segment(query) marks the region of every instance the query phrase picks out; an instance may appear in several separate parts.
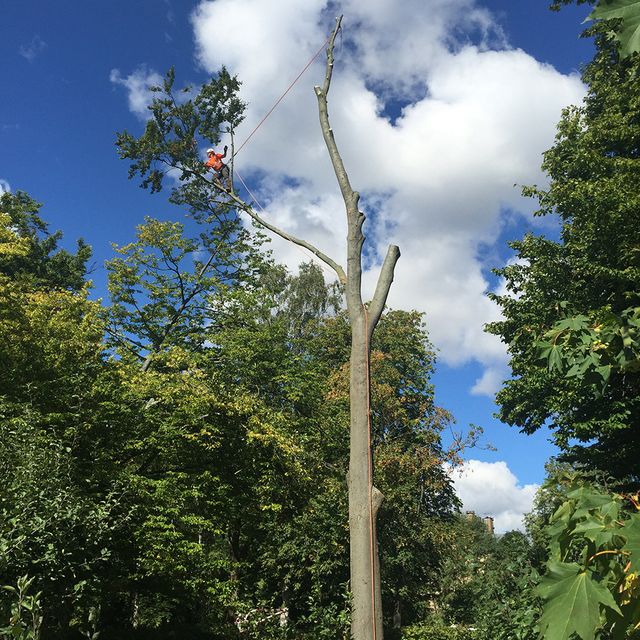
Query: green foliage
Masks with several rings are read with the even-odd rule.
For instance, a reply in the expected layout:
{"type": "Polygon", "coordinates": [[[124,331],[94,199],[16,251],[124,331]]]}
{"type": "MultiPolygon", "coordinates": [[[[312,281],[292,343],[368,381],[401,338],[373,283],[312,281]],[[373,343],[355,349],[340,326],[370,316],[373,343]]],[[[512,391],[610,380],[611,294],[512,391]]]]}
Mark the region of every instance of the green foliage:
{"type": "MultiPolygon", "coordinates": [[[[206,170],[198,156],[198,137],[208,145],[217,145],[223,132],[231,133],[242,122],[245,105],[236,97],[240,84],[224,67],[217,76],[201,87],[195,96],[192,87],[183,88],[177,95],[174,90],[175,74],[173,67],[166,75],[161,86],[153,87],[156,96],[149,107],[149,117],[143,135],[137,138],[126,131],[118,134],[116,143],[121,158],[130,160],[129,178],[139,175],[142,179],[141,186],[154,192],[161,191],[164,178],[169,170],[178,170],[182,182],[196,176],[203,176],[206,170]]],[[[186,184],[176,190],[183,193],[190,189],[186,184]]]]}
{"type": "Polygon", "coordinates": [[[108,373],[98,304],[89,302],[83,285],[84,258],[55,251],[55,240],[45,235],[46,226],[37,216],[37,205],[21,194],[14,201],[12,230],[24,262],[4,263],[10,266],[0,277],[0,403],[0,470],[3,480],[0,486],[0,582],[9,584],[28,572],[41,592],[45,637],[66,627],[76,615],[82,616],[88,592],[98,583],[110,582],[112,550],[127,515],[122,513],[118,479],[96,442],[97,428],[104,414],[97,410],[98,399],[105,400],[102,376],[108,373]]]}
{"type": "MultiPolygon", "coordinates": [[[[208,545],[216,550],[218,593],[210,608],[266,612],[279,608],[273,594],[280,592],[295,615],[290,624],[301,633],[310,626],[319,634],[335,637],[345,615],[344,584],[348,578],[347,511],[344,477],[347,465],[346,365],[348,360],[348,326],[343,315],[333,315],[337,301],[316,267],[305,266],[297,278],[288,277],[280,270],[266,271],[256,286],[224,292],[224,322],[211,322],[203,333],[207,343],[201,354],[191,352],[191,343],[175,344],[158,362],[153,374],[135,377],[131,388],[145,405],[152,397],[153,430],[145,437],[144,458],[154,461],[143,469],[153,517],[144,523],[138,545],[144,551],[140,580],[157,585],[185,584],[184,566],[189,576],[208,576],[210,600],[213,566],[187,560],[198,530],[188,529],[187,520],[196,521],[208,545]],[[184,399],[199,399],[189,416],[177,415],[175,390],[165,399],[173,385],[185,386],[199,386],[185,391],[184,399]],[[199,425],[184,449],[182,431],[194,419],[199,425]],[[228,393],[232,412],[219,401],[228,393]],[[182,502],[190,491],[203,498],[182,502]],[[168,377],[172,367],[189,374],[168,377]],[[180,459],[193,460],[187,474],[180,459]],[[204,496],[210,496],[211,508],[204,511],[204,496]],[[216,401],[215,413],[206,404],[216,401]]],[[[435,549],[431,540],[438,528],[426,526],[429,518],[449,514],[455,497],[439,463],[441,459],[437,427],[426,366],[433,358],[417,315],[396,313],[384,318],[374,379],[381,442],[378,447],[382,488],[389,493],[385,512],[395,544],[388,552],[389,578],[407,601],[422,589],[421,579],[437,561],[425,562],[435,549]],[[420,544],[414,544],[416,524],[421,525],[420,544]],[[398,544],[404,557],[400,564],[394,560],[398,544]],[[426,500],[434,488],[433,502],[426,500]]],[[[165,609],[167,620],[176,615],[174,605],[165,609]]],[[[138,602],[147,609],[159,611],[158,604],[138,602]]],[[[215,310],[217,294],[210,299],[215,310]]]]}
{"type": "MultiPolygon", "coordinates": [[[[329,607],[333,598],[338,598],[340,582],[347,581],[347,510],[344,480],[347,464],[349,326],[343,313],[333,314],[335,306],[334,294],[326,289],[319,268],[307,264],[295,279],[272,273],[260,291],[268,297],[266,306],[259,304],[254,294],[236,303],[251,305],[247,313],[240,311],[240,325],[228,324],[210,338],[227,357],[222,359],[222,366],[231,365],[230,375],[239,373],[269,403],[287,398],[286,405],[303,414],[306,424],[298,421],[298,436],[311,475],[310,484],[298,492],[298,498],[308,494],[308,504],[290,521],[279,519],[280,545],[273,565],[291,568],[285,580],[292,598],[309,579],[308,568],[310,559],[314,585],[323,585],[317,603],[317,611],[329,607]],[[298,296],[302,286],[307,293],[305,306],[298,296]]],[[[433,391],[428,379],[434,357],[418,313],[390,312],[381,321],[373,347],[372,381],[376,452],[376,483],[386,495],[380,516],[385,611],[389,619],[400,602],[406,621],[419,615],[413,603],[432,591],[440,556],[436,542],[450,537],[445,523],[457,501],[440,463],[445,456],[439,441],[440,430],[446,426],[449,415],[434,408],[433,391]]]]}
{"type": "Polygon", "coordinates": [[[557,371],[569,378],[575,377],[593,389],[595,393],[601,396],[604,392],[612,372],[625,373],[637,373],[640,369],[640,306],[623,310],[618,316],[606,308],[595,313],[597,319],[592,320],[586,316],[580,315],[566,318],[555,323],[551,329],[544,334],[544,340],[536,342],[541,358],[546,360],[550,371],[557,371]]]}
{"type": "Polygon", "coordinates": [[[598,474],[581,470],[577,473],[572,466],[567,463],[561,463],[552,457],[545,465],[546,476],[544,482],[536,492],[532,510],[524,516],[525,527],[534,547],[534,552],[538,561],[538,569],[548,558],[547,548],[550,542],[550,538],[547,529],[551,518],[555,512],[566,500],[571,478],[582,478],[601,488],[605,486],[598,474]]]}
{"type": "Polygon", "coordinates": [[[106,501],[99,505],[79,491],[69,477],[70,451],[49,435],[28,423],[28,418],[7,419],[5,408],[2,425],[1,470],[4,479],[0,499],[0,574],[9,576],[38,567],[39,575],[44,574],[50,590],[58,591],[64,599],[81,576],[90,577],[109,558],[110,530],[109,515],[114,505],[106,501]]]}
{"type": "Polygon", "coordinates": [[[474,630],[452,625],[450,626],[438,626],[416,625],[403,628],[401,636],[402,640],[473,640],[478,637],[474,630]]]}
{"type": "Polygon", "coordinates": [[[195,339],[202,326],[204,310],[203,297],[218,286],[219,281],[207,271],[205,262],[197,258],[202,249],[197,241],[183,238],[183,224],[164,222],[148,218],[137,230],[137,241],[116,249],[119,256],[108,262],[107,267],[110,273],[109,286],[112,302],[109,312],[110,332],[115,345],[126,348],[143,361],[145,352],[156,353],[166,346],[182,343],[189,338],[195,339]]]}
{"type": "Polygon", "coordinates": [[[249,285],[267,264],[245,233],[238,230],[235,222],[221,221],[196,238],[185,238],[183,224],[146,218],[145,224],[138,226],[136,241],[122,247],[115,247],[118,256],[107,262],[112,303],[107,313],[110,344],[116,347],[121,357],[132,357],[145,363],[145,370],[155,355],[175,345],[188,345],[190,349],[200,349],[205,338],[205,325],[217,319],[210,317],[214,309],[212,296],[216,296],[220,305],[234,285],[241,283],[249,285]]]}
{"type": "Polygon", "coordinates": [[[18,279],[27,286],[80,290],[85,284],[86,261],[91,257],[91,248],[81,240],[78,241],[76,255],[57,248],[63,233],[59,231],[52,234],[48,233],[46,224],[38,214],[41,205],[23,192],[19,191],[14,194],[7,192],[0,194],[0,274],[14,279],[18,279]]]}
{"type": "MultiPolygon", "coordinates": [[[[564,5],[575,4],[579,5],[584,4],[596,5],[585,21],[596,20],[595,30],[613,40],[617,42],[617,51],[620,59],[624,59],[640,50],[640,2],[636,0],[553,0],[550,6],[551,10],[558,11],[564,5]]],[[[586,33],[591,35],[595,29],[588,29],[586,33]]]]}
{"type": "Polygon", "coordinates": [[[3,586],[2,589],[8,592],[13,596],[10,608],[9,624],[0,628],[0,637],[8,639],[21,640],[39,640],[43,618],[40,600],[41,592],[32,595],[29,592],[34,579],[24,575],[17,579],[16,587],[9,585],[3,586]]]}
{"type": "Polygon", "coordinates": [[[525,535],[518,531],[511,531],[498,538],[490,534],[479,517],[461,517],[450,526],[455,534],[454,539],[448,542],[440,571],[439,594],[432,596],[433,612],[424,616],[459,626],[475,628],[474,637],[480,640],[537,640],[535,624],[539,615],[539,606],[533,590],[538,581],[538,566],[536,550],[525,535]]]}
{"type": "Polygon", "coordinates": [[[81,385],[91,380],[101,365],[104,348],[102,344],[102,328],[98,318],[98,305],[85,300],[86,291],[77,294],[66,291],[29,290],[21,280],[11,282],[0,275],[0,359],[4,365],[0,370],[0,389],[15,402],[30,402],[49,412],[68,405],[77,390],[73,385],[81,385]]]}
{"type": "Polygon", "coordinates": [[[536,592],[545,600],[539,625],[545,640],[568,640],[576,635],[583,640],[602,638],[622,639],[636,637],[630,629],[640,626],[639,585],[638,577],[640,538],[640,507],[637,498],[609,494],[592,485],[570,478],[565,500],[554,513],[547,528],[549,539],[549,558],[546,564],[546,572],[536,592]]]}
{"type": "Polygon", "coordinates": [[[614,36],[619,45],[619,49],[621,58],[627,57],[634,53],[640,51],[640,0],[600,0],[588,18],[595,20],[607,20],[616,19],[618,22],[614,30],[614,36]]]}
{"type": "Polygon", "coordinates": [[[547,567],[547,573],[537,592],[547,601],[540,623],[544,637],[550,640],[558,640],[572,637],[574,633],[584,640],[592,640],[595,636],[595,631],[600,625],[600,609],[605,607],[620,612],[608,590],[601,584],[591,579],[587,573],[580,570],[579,564],[571,563],[555,564],[550,562],[547,567]]]}
{"type": "Polygon", "coordinates": [[[603,27],[595,26],[597,53],[582,75],[589,89],[583,106],[566,109],[559,124],[555,145],[545,154],[543,167],[550,177],[549,189],[525,188],[524,193],[539,199],[539,215],[557,215],[562,224],[560,243],[529,234],[511,245],[517,252],[518,261],[497,272],[505,278],[508,294],[493,297],[502,308],[504,320],[490,324],[488,330],[500,336],[509,346],[513,376],[497,395],[501,419],[530,434],[545,424],[550,424],[563,459],[606,471],[617,478],[634,477],[640,450],[635,433],[635,418],[640,408],[640,377],[637,367],[637,308],[640,303],[639,222],[640,200],[636,186],[640,180],[640,159],[637,152],[637,138],[640,133],[640,81],[638,56],[619,61],[603,27]]]}
{"type": "MultiPolygon", "coordinates": [[[[109,265],[113,306],[103,309],[86,299],[86,289],[62,290],[39,280],[25,280],[17,272],[0,278],[0,357],[7,366],[0,369],[0,473],[0,582],[9,583],[28,572],[42,593],[43,637],[167,637],[171,634],[235,637],[244,616],[256,611],[253,636],[281,638],[347,638],[349,624],[347,491],[349,327],[341,309],[341,290],[326,286],[319,268],[305,264],[297,277],[271,265],[237,229],[237,220],[227,211],[199,211],[207,225],[196,238],[185,237],[183,225],[147,219],[134,242],[121,248],[109,265]],[[273,613],[287,609],[288,625],[280,628],[273,613]]],[[[443,471],[440,433],[451,417],[435,407],[429,378],[435,358],[419,313],[389,312],[380,322],[372,366],[377,481],[388,496],[380,516],[385,521],[385,610],[388,620],[400,602],[406,623],[418,619],[424,607],[413,605],[436,590],[441,555],[454,534],[446,525],[457,505],[449,479],[443,471]]],[[[4,256],[23,256],[29,246],[4,217],[0,241],[4,256]]]]}

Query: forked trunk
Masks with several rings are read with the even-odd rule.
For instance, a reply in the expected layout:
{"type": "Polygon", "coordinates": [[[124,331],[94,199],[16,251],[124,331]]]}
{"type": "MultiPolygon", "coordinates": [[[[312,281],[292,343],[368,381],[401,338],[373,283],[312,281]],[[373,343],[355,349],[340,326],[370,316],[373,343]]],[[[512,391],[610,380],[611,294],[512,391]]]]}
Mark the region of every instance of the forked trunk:
{"type": "Polygon", "coordinates": [[[350,387],[350,448],[349,481],[350,570],[352,601],[351,635],[354,640],[383,640],[380,575],[376,527],[377,513],[384,496],[373,486],[373,457],[370,415],[370,395],[369,362],[371,337],[383,311],[393,278],[394,268],[400,254],[398,247],[390,246],[380,273],[374,296],[368,308],[363,304],[361,288],[362,270],[362,250],[365,239],[362,230],[365,218],[358,206],[359,194],[352,189],[329,122],[327,99],[333,68],[333,46],[342,21],[339,17],[328,46],[325,79],[323,87],[315,86],[322,132],[345,204],[348,225],[346,289],[347,306],[351,328],[350,387]]]}

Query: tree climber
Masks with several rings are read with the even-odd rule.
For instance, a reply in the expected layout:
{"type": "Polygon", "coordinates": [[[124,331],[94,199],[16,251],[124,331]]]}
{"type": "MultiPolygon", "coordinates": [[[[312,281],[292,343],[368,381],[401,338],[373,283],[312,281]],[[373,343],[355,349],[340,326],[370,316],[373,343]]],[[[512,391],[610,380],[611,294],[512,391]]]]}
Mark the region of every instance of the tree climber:
{"type": "Polygon", "coordinates": [[[205,166],[214,170],[216,173],[215,179],[224,186],[226,183],[226,187],[230,192],[232,187],[229,168],[226,164],[222,162],[222,159],[226,157],[228,148],[225,144],[223,154],[215,153],[215,149],[211,148],[207,149],[208,160],[205,162],[205,166]]]}

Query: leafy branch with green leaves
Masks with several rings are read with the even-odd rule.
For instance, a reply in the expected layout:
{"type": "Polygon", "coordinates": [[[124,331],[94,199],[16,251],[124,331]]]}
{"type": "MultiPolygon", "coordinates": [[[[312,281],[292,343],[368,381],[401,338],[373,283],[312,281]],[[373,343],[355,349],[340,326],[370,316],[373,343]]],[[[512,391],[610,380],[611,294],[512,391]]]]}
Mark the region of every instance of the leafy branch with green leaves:
{"type": "Polygon", "coordinates": [[[570,484],[566,499],[552,515],[547,530],[549,537],[549,558],[546,565],[546,573],[536,591],[544,599],[543,611],[539,625],[544,640],[569,640],[578,637],[582,640],[621,640],[640,637],[640,511],[639,496],[612,495],[573,476],[567,480],[570,484]]]}
{"type": "Polygon", "coordinates": [[[618,23],[612,30],[612,35],[619,45],[619,53],[621,58],[625,58],[636,52],[640,51],[640,0],[600,0],[588,18],[592,20],[606,20],[617,19],[618,23]]]}
{"type": "Polygon", "coordinates": [[[640,0],[553,0],[550,8],[555,11],[560,10],[563,5],[576,4],[595,4],[594,8],[584,21],[610,21],[611,29],[608,35],[617,42],[620,58],[626,58],[640,50],[640,0]]]}
{"type": "Polygon", "coordinates": [[[18,640],[39,640],[43,619],[41,603],[42,591],[31,595],[29,591],[36,577],[25,575],[18,578],[15,587],[11,585],[4,585],[2,589],[13,594],[13,601],[11,605],[11,611],[8,625],[0,628],[0,638],[18,640]]]}
{"type": "MultiPolygon", "coordinates": [[[[632,307],[617,314],[606,308],[591,317],[581,314],[567,317],[555,323],[536,343],[541,358],[547,362],[549,371],[563,373],[566,377],[579,379],[592,388],[595,394],[602,395],[613,372],[624,373],[637,373],[640,369],[640,307],[632,307]]],[[[566,308],[567,302],[559,304],[566,308]]]]}
{"type": "Polygon", "coordinates": [[[200,87],[197,94],[192,99],[193,87],[186,86],[176,95],[174,89],[175,71],[172,67],[167,73],[161,86],[154,86],[149,89],[156,94],[149,108],[149,117],[143,135],[137,138],[125,131],[118,133],[116,143],[121,158],[131,161],[129,178],[140,175],[142,179],[141,187],[156,192],[161,190],[164,179],[171,170],[179,172],[180,181],[188,181],[195,175],[204,176],[205,169],[198,155],[198,138],[210,145],[218,145],[224,132],[231,135],[237,126],[242,122],[245,104],[236,96],[241,83],[223,67],[217,77],[200,87]]]}

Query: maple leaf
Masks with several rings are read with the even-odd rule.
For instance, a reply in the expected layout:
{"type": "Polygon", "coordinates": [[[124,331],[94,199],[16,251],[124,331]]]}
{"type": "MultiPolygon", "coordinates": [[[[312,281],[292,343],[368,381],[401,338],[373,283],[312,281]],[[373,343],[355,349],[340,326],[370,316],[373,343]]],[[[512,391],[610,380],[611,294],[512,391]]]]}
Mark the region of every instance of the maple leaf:
{"type": "Polygon", "coordinates": [[[545,640],[569,640],[575,633],[583,640],[594,640],[596,631],[601,627],[601,607],[608,607],[616,612],[621,613],[611,594],[604,586],[593,579],[590,572],[582,570],[577,563],[549,562],[548,567],[549,571],[537,589],[537,593],[546,601],[540,621],[540,629],[545,640]]]}
{"type": "Polygon", "coordinates": [[[626,539],[626,543],[622,549],[630,554],[629,560],[631,564],[631,568],[633,572],[640,573],[640,517],[637,515],[625,523],[625,525],[621,531],[621,533],[626,539]]]}
{"type": "Polygon", "coordinates": [[[621,26],[615,33],[615,38],[620,42],[620,55],[622,59],[636,52],[640,51],[640,0],[600,0],[598,4],[587,18],[593,20],[605,20],[615,18],[619,18],[623,20],[621,26]]]}

